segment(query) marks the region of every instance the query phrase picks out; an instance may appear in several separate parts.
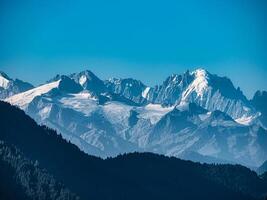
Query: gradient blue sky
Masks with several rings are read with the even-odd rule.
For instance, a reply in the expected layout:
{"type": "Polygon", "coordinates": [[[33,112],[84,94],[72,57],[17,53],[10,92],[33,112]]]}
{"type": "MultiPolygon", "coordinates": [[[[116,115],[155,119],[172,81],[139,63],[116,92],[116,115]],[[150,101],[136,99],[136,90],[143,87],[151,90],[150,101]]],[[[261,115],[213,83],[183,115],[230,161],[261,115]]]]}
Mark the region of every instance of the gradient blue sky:
{"type": "Polygon", "coordinates": [[[226,0],[222,1],[214,0],[159,1],[155,0],[113,1],[89,1],[83,0],[64,1],[47,0],[43,1],[33,0],[0,0],[0,69],[12,77],[28,81],[36,85],[48,80],[56,74],[67,74],[80,71],[88,68],[101,78],[116,77],[132,77],[140,80],[149,85],[160,83],[169,75],[173,73],[182,73],[187,69],[191,70],[201,66],[211,72],[231,78],[236,86],[240,86],[246,95],[250,97],[258,89],[267,90],[267,0],[226,0]]]}

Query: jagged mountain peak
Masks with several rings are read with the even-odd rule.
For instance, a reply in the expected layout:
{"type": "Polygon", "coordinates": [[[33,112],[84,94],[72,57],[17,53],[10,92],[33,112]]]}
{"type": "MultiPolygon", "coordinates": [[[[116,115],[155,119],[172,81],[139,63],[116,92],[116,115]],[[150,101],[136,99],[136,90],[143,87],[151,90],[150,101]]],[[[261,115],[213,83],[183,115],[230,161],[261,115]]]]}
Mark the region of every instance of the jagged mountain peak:
{"type": "Polygon", "coordinates": [[[132,78],[110,78],[104,82],[105,86],[108,90],[109,92],[117,94],[123,96],[128,99],[138,104],[144,104],[142,103],[146,102],[146,98],[149,91],[149,88],[140,81],[132,78]]]}
{"type": "Polygon", "coordinates": [[[263,97],[267,99],[267,91],[261,91],[260,90],[256,91],[256,93],[254,95],[252,100],[254,100],[258,98],[263,98],[263,97]]]}
{"type": "Polygon", "coordinates": [[[190,72],[191,71],[187,70],[184,73],[180,74],[171,74],[171,75],[167,77],[163,83],[163,85],[166,84],[173,84],[171,85],[178,84],[185,84],[189,85],[190,82],[194,81],[194,79],[198,79],[198,82],[201,82],[207,80],[209,77],[210,73],[206,70],[202,68],[199,68],[195,70],[190,72]]]}
{"type": "Polygon", "coordinates": [[[170,84],[179,84],[183,82],[183,80],[190,78],[191,75],[190,74],[189,70],[186,71],[182,74],[175,74],[177,73],[172,74],[166,78],[164,82],[163,81],[163,85],[170,84]]]}
{"type": "Polygon", "coordinates": [[[251,101],[251,103],[257,108],[255,109],[261,110],[265,110],[265,113],[267,113],[267,104],[266,106],[267,98],[267,91],[260,91],[258,90],[254,95],[251,101]]]}
{"type": "Polygon", "coordinates": [[[254,96],[252,100],[249,101],[253,104],[252,105],[256,108],[257,112],[258,110],[261,114],[260,119],[262,124],[267,128],[267,91],[257,91],[254,96]]]}
{"type": "Polygon", "coordinates": [[[235,119],[242,118],[246,118],[257,114],[249,102],[240,89],[235,87],[230,79],[226,77],[222,77],[214,74],[209,73],[208,71],[202,68],[200,68],[190,72],[191,80],[182,92],[181,97],[177,104],[179,104],[182,102],[192,102],[196,103],[206,109],[212,111],[219,110],[226,113],[235,119]]]}
{"type": "Polygon", "coordinates": [[[0,77],[2,77],[8,80],[12,80],[11,79],[7,74],[2,71],[0,71],[0,77]]]}
{"type": "Polygon", "coordinates": [[[11,80],[7,75],[2,72],[0,72],[0,88],[7,89],[9,85],[11,80]]]}
{"type": "Polygon", "coordinates": [[[189,94],[193,92],[193,90],[196,94],[198,96],[202,97],[209,86],[208,80],[209,78],[209,73],[205,70],[201,68],[190,73],[194,78],[191,83],[187,89],[183,94],[183,99],[181,100],[185,100],[189,94]]]}
{"type": "Polygon", "coordinates": [[[218,91],[224,96],[231,99],[239,99],[243,101],[247,101],[247,99],[242,92],[239,87],[235,87],[233,83],[228,77],[224,76],[219,76],[215,74],[212,74],[203,68],[199,68],[189,73],[194,76],[194,83],[196,86],[196,91],[200,93],[198,94],[201,95],[201,91],[203,92],[209,87],[215,91],[218,91]]]}
{"type": "Polygon", "coordinates": [[[88,70],[85,70],[75,73],[70,74],[70,77],[73,78],[77,78],[77,77],[79,78],[83,76],[87,78],[89,80],[99,79],[100,80],[92,71],[88,70]]]}
{"type": "Polygon", "coordinates": [[[210,74],[205,68],[199,67],[201,68],[198,68],[194,70],[191,72],[189,73],[192,75],[194,75],[198,77],[201,76],[205,76],[206,77],[210,74]]]}
{"type": "Polygon", "coordinates": [[[118,83],[120,82],[122,78],[110,77],[109,79],[104,82],[118,83]]]}
{"type": "Polygon", "coordinates": [[[176,82],[176,80],[177,82],[180,76],[181,78],[181,75],[177,74],[171,74],[167,79],[167,80],[176,82]]]}
{"type": "Polygon", "coordinates": [[[60,79],[59,86],[58,84],[58,89],[63,92],[72,93],[77,93],[83,90],[83,88],[73,80],[67,76],[62,75],[60,79]]]}
{"type": "Polygon", "coordinates": [[[85,70],[78,73],[74,73],[69,76],[72,79],[77,83],[81,85],[83,88],[84,89],[90,91],[92,94],[97,95],[101,94],[102,93],[107,92],[106,88],[103,81],[97,77],[94,73],[89,70],[85,70]]]}
{"type": "Polygon", "coordinates": [[[125,84],[130,86],[131,88],[133,85],[133,84],[137,86],[139,85],[140,86],[144,86],[146,85],[142,83],[142,81],[136,79],[130,78],[118,78],[112,77],[105,81],[105,83],[109,83],[118,84],[116,85],[121,84],[125,84]]]}
{"type": "Polygon", "coordinates": [[[89,81],[100,80],[92,71],[88,70],[85,70],[78,73],[75,73],[70,75],[71,78],[79,78],[79,82],[82,86],[87,80],[89,81]]]}
{"type": "Polygon", "coordinates": [[[96,76],[91,70],[87,69],[85,70],[84,70],[78,73],[78,74],[85,75],[93,77],[97,77],[96,76]]]}
{"type": "Polygon", "coordinates": [[[222,77],[215,74],[211,74],[210,72],[203,68],[198,68],[198,69],[188,72],[188,71],[183,74],[183,76],[188,75],[186,76],[191,76],[191,83],[187,86],[190,86],[186,92],[184,93],[192,92],[192,91],[196,92],[197,96],[203,96],[203,94],[209,87],[214,90],[218,90],[225,96],[232,99],[239,98],[243,99],[241,100],[246,100],[246,98],[243,94],[239,87],[236,88],[228,77],[222,77]]]}
{"type": "MultiPolygon", "coordinates": [[[[68,77],[75,80],[75,81],[81,85],[85,84],[88,81],[100,80],[92,71],[88,70],[86,70],[79,72],[70,74],[68,77]]],[[[57,74],[56,76],[48,81],[48,83],[51,82],[53,82],[58,80],[62,78],[62,76],[66,76],[67,75],[63,75],[57,74]]]]}
{"type": "Polygon", "coordinates": [[[239,99],[245,102],[249,102],[248,101],[246,97],[243,93],[239,87],[235,87],[232,81],[227,77],[221,77],[216,75],[212,75],[210,79],[210,85],[212,85],[213,89],[216,90],[220,91],[221,94],[226,97],[230,99],[239,99]]]}
{"type": "Polygon", "coordinates": [[[0,72],[0,99],[4,99],[18,93],[23,92],[32,88],[34,86],[29,83],[22,81],[18,79],[13,80],[12,78],[11,78],[5,73],[1,71],[0,72]]]}
{"type": "MultiPolygon", "coordinates": [[[[252,141],[249,124],[244,126],[238,123],[244,124],[240,118],[244,116],[253,123],[250,104],[243,100],[239,89],[234,87],[230,79],[212,74],[202,68],[192,71],[187,71],[182,74],[171,74],[160,86],[148,87],[140,81],[130,78],[114,78],[104,81],[100,79],[89,70],[84,71],[66,76],[58,74],[52,81],[28,91],[12,96],[7,101],[22,108],[37,121],[45,124],[64,133],[65,137],[75,143],[83,150],[87,149],[87,143],[102,150],[104,155],[110,155],[108,149],[114,149],[113,153],[122,153],[129,149],[124,144],[132,144],[137,150],[142,149],[168,155],[179,156],[184,150],[197,151],[201,154],[215,156],[232,160],[236,156],[241,155],[246,150],[247,144],[243,146],[235,142],[237,137],[244,137],[246,141],[252,141]],[[224,155],[221,148],[229,149],[229,155],[224,155]],[[221,138],[216,137],[224,137],[227,143],[222,142],[221,138]],[[188,97],[185,101],[181,101],[184,95],[188,97]],[[236,151],[232,147],[233,145],[241,150],[236,151]],[[219,151],[223,155],[218,155],[219,151]]],[[[252,145],[263,155],[253,160],[256,154],[252,152],[249,158],[241,157],[238,161],[254,164],[267,159],[264,155],[265,147],[258,146],[258,140],[252,145]]],[[[257,137],[263,137],[254,130],[252,132],[257,137]]],[[[263,96],[259,94],[255,96],[263,96]]]]}
{"type": "Polygon", "coordinates": [[[182,92],[184,91],[192,80],[193,79],[191,75],[190,75],[188,71],[185,72],[185,73],[181,75],[177,74],[173,74],[166,78],[161,85],[158,85],[153,88],[150,89],[149,100],[150,101],[154,103],[157,103],[165,105],[174,105],[180,100],[182,92]]]}
{"type": "Polygon", "coordinates": [[[55,84],[55,88],[57,88],[61,90],[62,91],[66,92],[75,93],[82,90],[82,87],[69,77],[69,76],[57,74],[55,77],[46,82],[47,83],[39,86],[45,87],[45,85],[52,83],[58,82],[58,84],[55,84]]]}

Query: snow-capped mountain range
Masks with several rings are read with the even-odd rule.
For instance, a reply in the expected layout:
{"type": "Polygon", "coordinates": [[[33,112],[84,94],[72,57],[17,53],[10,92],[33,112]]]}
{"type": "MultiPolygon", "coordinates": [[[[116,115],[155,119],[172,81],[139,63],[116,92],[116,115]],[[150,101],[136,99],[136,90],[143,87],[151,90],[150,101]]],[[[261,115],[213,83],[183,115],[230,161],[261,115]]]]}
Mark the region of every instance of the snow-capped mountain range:
{"type": "Polygon", "coordinates": [[[19,93],[26,91],[33,88],[33,85],[30,84],[26,82],[20,81],[22,80],[16,79],[14,80],[8,77],[5,73],[0,71],[0,99],[4,99],[11,96],[16,94],[19,93]]]}
{"type": "MultiPolygon", "coordinates": [[[[135,151],[148,151],[166,155],[207,162],[210,160],[220,162],[240,163],[249,166],[258,166],[267,160],[266,102],[263,93],[258,92],[252,100],[248,100],[243,94],[239,88],[235,88],[230,79],[212,74],[203,69],[198,69],[191,72],[187,71],[181,75],[172,74],[160,85],[153,87],[147,86],[140,81],[129,78],[125,79],[112,78],[104,81],[100,79],[90,71],[85,71],[67,76],[59,75],[42,85],[11,96],[7,95],[5,101],[18,106],[38,122],[59,131],[62,135],[87,153],[103,157],[114,156],[120,153],[135,151]]],[[[1,76],[0,82],[2,89],[0,96],[9,84],[4,81],[5,76],[1,76]]]]}

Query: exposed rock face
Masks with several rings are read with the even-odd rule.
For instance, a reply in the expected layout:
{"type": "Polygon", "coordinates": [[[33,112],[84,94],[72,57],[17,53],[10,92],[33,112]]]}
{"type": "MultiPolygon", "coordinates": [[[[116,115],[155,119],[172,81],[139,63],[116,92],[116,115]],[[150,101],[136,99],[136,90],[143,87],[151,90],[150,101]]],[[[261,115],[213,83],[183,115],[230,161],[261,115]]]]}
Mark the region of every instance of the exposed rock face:
{"type": "Polygon", "coordinates": [[[61,132],[65,138],[78,146],[87,153],[104,157],[132,151],[149,151],[167,155],[190,159],[191,155],[200,161],[215,160],[224,162],[239,163],[251,166],[257,166],[267,159],[267,132],[261,122],[260,113],[264,113],[265,94],[257,94],[252,101],[248,101],[239,88],[235,88],[229,78],[213,75],[201,68],[192,72],[188,71],[181,75],[172,75],[165,80],[162,85],[154,87],[148,87],[141,82],[133,79],[111,79],[103,81],[89,71],[85,71],[67,76],[58,76],[43,85],[22,93],[17,94],[5,100],[22,108],[39,123],[44,124],[61,132]]]}
{"type": "Polygon", "coordinates": [[[19,93],[26,91],[33,88],[33,85],[29,84],[29,83],[21,81],[22,80],[16,79],[14,80],[8,77],[5,73],[1,72],[0,73],[0,99],[4,99],[11,96],[16,94],[19,93]]]}

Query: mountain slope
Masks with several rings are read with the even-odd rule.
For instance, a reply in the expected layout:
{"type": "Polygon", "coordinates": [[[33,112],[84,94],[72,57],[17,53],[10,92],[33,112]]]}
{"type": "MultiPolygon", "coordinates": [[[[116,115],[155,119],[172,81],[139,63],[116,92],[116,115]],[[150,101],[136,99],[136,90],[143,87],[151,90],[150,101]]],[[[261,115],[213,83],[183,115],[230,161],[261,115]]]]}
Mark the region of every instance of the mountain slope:
{"type": "Polygon", "coordinates": [[[105,85],[110,92],[113,93],[118,94],[138,104],[142,104],[146,103],[147,93],[148,95],[149,89],[148,87],[147,87],[140,81],[135,80],[130,78],[124,79],[119,79],[113,78],[106,81],[105,80],[105,85]]]}
{"type": "Polygon", "coordinates": [[[147,151],[194,160],[210,162],[212,160],[220,162],[239,163],[248,166],[257,167],[267,159],[267,134],[260,117],[260,110],[255,108],[252,102],[247,100],[240,90],[235,88],[228,78],[216,76],[202,69],[191,72],[188,71],[181,75],[173,75],[167,78],[162,85],[154,87],[148,87],[141,82],[133,79],[110,79],[104,82],[89,70],[67,76],[57,76],[45,84],[28,91],[18,94],[6,99],[10,103],[18,106],[39,123],[61,132],[63,137],[75,144],[82,150],[87,153],[102,157],[115,156],[121,153],[137,151],[147,151]],[[196,107],[188,110],[188,105],[196,107]]]}
{"type": "Polygon", "coordinates": [[[212,111],[219,110],[226,113],[235,119],[246,118],[256,115],[255,111],[248,100],[243,94],[239,88],[235,88],[230,79],[212,74],[203,69],[198,69],[191,72],[187,71],[183,74],[180,75],[174,74],[170,76],[160,85],[153,87],[145,86],[142,82],[132,79],[111,79],[106,82],[107,87],[114,92],[119,93],[130,99],[133,99],[137,102],[144,102],[160,104],[170,106],[186,102],[193,102],[206,109],[212,111]]]}
{"type": "Polygon", "coordinates": [[[257,91],[254,96],[252,100],[251,101],[252,105],[261,113],[260,119],[262,123],[266,128],[267,126],[267,92],[265,91],[257,91]]]}
{"type": "Polygon", "coordinates": [[[29,117],[22,111],[3,102],[0,102],[0,124],[1,128],[0,137],[6,144],[12,144],[28,158],[33,161],[37,160],[39,166],[45,169],[83,199],[125,199],[129,200],[134,199],[185,199],[189,200],[198,198],[203,199],[240,199],[244,200],[249,199],[256,199],[263,195],[266,191],[266,187],[265,182],[256,175],[256,173],[244,167],[236,165],[203,165],[174,158],[170,158],[148,153],[135,153],[104,160],[84,154],[78,148],[64,140],[52,130],[39,126],[29,117]]]}
{"type": "Polygon", "coordinates": [[[1,142],[0,147],[0,172],[1,176],[0,191],[0,198],[3,199],[78,199],[78,197],[65,188],[63,184],[58,182],[49,174],[43,169],[38,166],[38,161],[33,162],[29,160],[14,146],[10,146],[3,142],[1,142]]]}
{"type": "Polygon", "coordinates": [[[209,112],[195,104],[190,103],[182,107],[177,107],[172,111],[163,116],[153,128],[149,138],[148,149],[167,155],[177,156],[178,157],[182,156],[188,152],[195,152],[204,156],[208,156],[233,163],[241,163],[249,166],[260,165],[265,159],[267,155],[266,145],[267,143],[267,131],[257,125],[253,126],[247,126],[241,125],[236,122],[228,115],[220,111],[209,112]]]}
{"type": "Polygon", "coordinates": [[[5,73],[0,71],[0,99],[4,99],[13,95],[19,93],[26,91],[33,88],[33,85],[30,84],[26,82],[20,81],[22,80],[16,79],[14,80],[8,77],[5,73]]]}
{"type": "Polygon", "coordinates": [[[151,102],[166,105],[173,105],[177,104],[180,100],[183,92],[193,80],[193,77],[191,76],[189,71],[186,71],[184,74],[180,75],[174,74],[170,76],[160,85],[158,85],[150,89],[148,93],[148,100],[151,102]]]}
{"type": "Polygon", "coordinates": [[[259,174],[263,174],[267,172],[267,161],[265,161],[257,170],[257,171],[259,174]]]}
{"type": "Polygon", "coordinates": [[[203,69],[198,69],[190,73],[191,79],[193,80],[183,92],[181,98],[181,102],[193,102],[199,105],[208,110],[212,111],[219,110],[229,115],[235,119],[247,117],[251,115],[255,115],[255,111],[253,109],[250,105],[249,102],[240,90],[239,88],[236,89],[228,78],[224,77],[220,77],[212,74],[203,69]]]}
{"type": "Polygon", "coordinates": [[[105,86],[103,81],[101,80],[94,74],[91,71],[87,70],[79,73],[75,73],[70,75],[69,77],[74,80],[77,84],[81,85],[84,89],[89,91],[94,95],[99,95],[102,93],[108,92],[105,86]]]}

